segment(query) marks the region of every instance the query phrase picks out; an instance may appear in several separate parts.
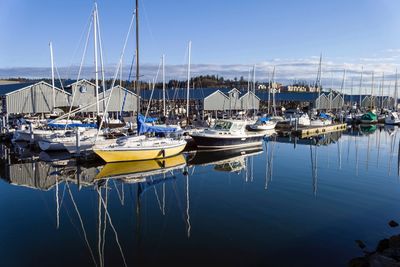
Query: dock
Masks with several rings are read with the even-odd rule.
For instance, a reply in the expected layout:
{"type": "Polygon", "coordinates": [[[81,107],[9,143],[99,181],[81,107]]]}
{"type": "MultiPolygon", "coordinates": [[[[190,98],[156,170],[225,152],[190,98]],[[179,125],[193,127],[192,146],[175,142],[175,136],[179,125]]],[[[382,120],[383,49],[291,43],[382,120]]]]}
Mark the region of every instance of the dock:
{"type": "Polygon", "coordinates": [[[346,130],[347,126],[347,124],[343,123],[338,123],[340,124],[335,124],[323,126],[313,126],[303,127],[296,130],[293,130],[293,135],[303,138],[311,137],[313,136],[331,132],[342,131],[346,130]]]}

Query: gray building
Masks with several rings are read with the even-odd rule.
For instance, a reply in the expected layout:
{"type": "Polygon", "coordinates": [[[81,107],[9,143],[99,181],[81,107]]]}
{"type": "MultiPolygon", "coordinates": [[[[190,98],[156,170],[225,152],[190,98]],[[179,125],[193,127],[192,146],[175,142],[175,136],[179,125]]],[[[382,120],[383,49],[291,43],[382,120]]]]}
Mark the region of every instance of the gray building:
{"type": "MultiPolygon", "coordinates": [[[[77,81],[70,81],[65,85],[65,89],[72,95],[71,101],[74,108],[80,108],[87,107],[82,112],[97,112],[96,97],[96,93],[95,84],[92,83],[84,79],[77,81]]],[[[99,109],[102,108],[102,104],[99,102],[99,109]]],[[[100,93],[99,91],[99,99],[102,98],[100,93]]]]}
{"type": "Polygon", "coordinates": [[[203,99],[203,103],[204,111],[229,111],[250,110],[254,109],[258,111],[260,103],[260,98],[250,91],[242,95],[240,91],[234,88],[225,94],[222,91],[218,90],[210,94],[203,99]]]}
{"type": "MultiPolygon", "coordinates": [[[[125,88],[118,85],[114,87],[109,104],[107,111],[110,113],[110,112],[115,113],[127,112],[132,114],[136,112],[137,108],[137,95],[131,91],[130,91],[125,88]]],[[[112,89],[110,89],[106,91],[106,97],[110,96],[111,90],[112,89]]]]}
{"type": "Polygon", "coordinates": [[[2,113],[10,115],[11,114],[38,114],[51,113],[56,108],[69,107],[69,102],[70,94],[56,87],[54,91],[55,103],[53,103],[53,86],[47,83],[42,81],[35,83],[21,83],[0,85],[0,92],[2,113]]]}
{"type": "MultiPolygon", "coordinates": [[[[96,97],[96,86],[91,82],[84,79],[70,83],[65,87],[67,91],[74,95],[73,100],[73,108],[84,108],[81,112],[88,113],[92,113],[97,112],[96,97]]],[[[137,107],[137,95],[131,91],[128,90],[118,85],[114,87],[107,111],[116,113],[117,112],[128,112],[132,113],[136,111],[137,107]]],[[[104,95],[103,91],[100,87],[98,92],[99,106],[99,112],[103,112],[108,102],[108,97],[112,89],[107,89],[104,95]]]]}

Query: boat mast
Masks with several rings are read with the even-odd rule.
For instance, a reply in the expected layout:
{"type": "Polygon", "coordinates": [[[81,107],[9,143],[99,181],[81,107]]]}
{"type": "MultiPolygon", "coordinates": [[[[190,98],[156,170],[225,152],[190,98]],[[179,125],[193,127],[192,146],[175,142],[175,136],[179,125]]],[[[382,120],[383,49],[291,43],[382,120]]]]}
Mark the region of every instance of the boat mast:
{"type": "Polygon", "coordinates": [[[384,80],[384,71],[382,74],[381,90],[381,102],[380,100],[381,104],[381,109],[385,108],[384,107],[383,96],[384,80]]]}
{"type": "Polygon", "coordinates": [[[50,48],[51,66],[52,84],[52,105],[53,103],[52,111],[54,114],[55,106],[55,83],[54,66],[54,62],[53,51],[52,42],[49,43],[50,48]]]}
{"type": "MultiPolygon", "coordinates": [[[[247,94],[250,95],[249,93],[250,91],[250,85],[251,73],[251,69],[249,66],[248,72],[247,87],[247,94]]],[[[249,111],[250,109],[249,104],[250,106],[249,101],[249,99],[247,99],[247,112],[246,112],[247,114],[245,115],[249,115],[249,111]]]]}
{"type": "Polygon", "coordinates": [[[351,86],[350,91],[351,89],[350,96],[350,109],[352,109],[353,104],[352,100],[353,102],[353,79],[354,79],[352,76],[351,81],[351,86]]]}
{"type": "Polygon", "coordinates": [[[273,68],[272,77],[272,102],[273,112],[273,116],[277,116],[276,107],[276,102],[275,98],[276,90],[275,73],[275,67],[276,69],[275,65],[273,68]]]}
{"type": "Polygon", "coordinates": [[[373,101],[375,102],[374,97],[373,99],[374,89],[374,71],[372,71],[372,76],[371,91],[371,95],[370,108],[371,110],[374,106],[373,101]]]}
{"type": "Polygon", "coordinates": [[[363,76],[363,67],[362,65],[361,74],[359,88],[359,108],[361,109],[362,100],[362,96],[361,93],[362,95],[361,89],[362,91],[363,76]]]}
{"type": "Polygon", "coordinates": [[[165,118],[166,114],[166,97],[165,92],[166,94],[165,89],[166,89],[165,86],[165,56],[163,53],[162,58],[162,81],[163,85],[162,83],[163,97],[163,115],[165,118]]]}
{"type": "Polygon", "coordinates": [[[191,56],[191,41],[189,41],[188,50],[188,61],[187,78],[187,100],[186,107],[187,123],[189,123],[189,98],[190,80],[190,74],[191,56]]]}
{"type": "Polygon", "coordinates": [[[136,82],[137,102],[137,116],[139,116],[140,110],[140,93],[139,74],[140,76],[139,67],[139,8],[138,10],[139,6],[138,0],[136,0],[136,44],[136,82]]]}
{"type": "Polygon", "coordinates": [[[319,102],[318,100],[318,105],[317,109],[320,109],[320,98],[321,94],[320,85],[321,81],[322,67],[322,52],[321,52],[319,61],[319,65],[317,74],[316,85],[315,84],[316,89],[318,92],[318,96],[319,102]]]}
{"type": "Polygon", "coordinates": [[[93,25],[94,29],[94,53],[95,73],[95,81],[96,99],[96,106],[97,116],[99,113],[99,100],[98,81],[98,54],[97,35],[97,2],[94,3],[95,7],[93,13],[93,17],[94,21],[93,25]]]}
{"type": "Polygon", "coordinates": [[[343,110],[344,103],[344,99],[345,95],[344,92],[345,88],[346,74],[346,69],[345,67],[342,80],[341,89],[339,93],[339,95],[341,95],[343,99],[342,106],[340,109],[341,110],[343,110]]]}
{"type": "Polygon", "coordinates": [[[255,89],[256,83],[256,65],[253,65],[253,85],[252,91],[254,94],[252,97],[252,103],[253,113],[253,117],[254,119],[254,114],[256,111],[254,103],[255,90],[257,89],[255,89]]]}
{"type": "Polygon", "coordinates": [[[270,98],[271,82],[271,74],[272,73],[268,72],[268,89],[267,87],[268,93],[267,109],[267,114],[270,114],[270,98]]]}
{"type": "Polygon", "coordinates": [[[396,68],[395,81],[395,93],[394,106],[395,104],[394,109],[395,112],[397,110],[398,102],[398,73],[396,68]]]}

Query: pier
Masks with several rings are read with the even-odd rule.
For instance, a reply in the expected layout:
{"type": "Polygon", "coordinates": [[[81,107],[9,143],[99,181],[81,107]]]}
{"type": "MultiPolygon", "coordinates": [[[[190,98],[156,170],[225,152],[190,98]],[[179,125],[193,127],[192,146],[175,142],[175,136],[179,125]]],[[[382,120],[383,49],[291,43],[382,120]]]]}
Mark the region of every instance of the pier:
{"type": "Polygon", "coordinates": [[[346,130],[347,126],[345,123],[338,123],[340,124],[335,124],[323,126],[313,126],[303,127],[292,131],[292,134],[301,138],[305,138],[314,136],[331,132],[342,131],[346,130]]]}

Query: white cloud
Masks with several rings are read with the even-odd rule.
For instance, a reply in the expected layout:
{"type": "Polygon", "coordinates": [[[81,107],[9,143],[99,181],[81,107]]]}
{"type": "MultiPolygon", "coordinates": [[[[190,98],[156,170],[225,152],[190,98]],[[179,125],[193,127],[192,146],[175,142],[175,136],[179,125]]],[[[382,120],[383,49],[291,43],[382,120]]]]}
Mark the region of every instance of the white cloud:
{"type": "MultiPolygon", "coordinates": [[[[339,89],[342,82],[343,72],[346,68],[346,82],[347,86],[346,90],[349,91],[351,79],[358,87],[362,66],[364,70],[364,87],[371,87],[371,74],[373,70],[375,74],[375,84],[377,88],[380,83],[382,78],[382,73],[385,73],[385,81],[386,87],[391,81],[393,89],[395,71],[398,66],[397,61],[399,56],[395,55],[390,56],[386,55],[383,57],[368,57],[357,59],[346,59],[324,58],[322,64],[322,82],[325,87],[331,87],[332,83],[335,89],[339,89]]],[[[313,84],[316,79],[319,61],[319,56],[311,56],[313,57],[297,59],[278,58],[260,62],[256,64],[256,79],[259,81],[266,81],[271,73],[274,66],[276,67],[276,80],[285,84],[292,82],[294,80],[305,80],[313,84]]],[[[225,65],[213,64],[194,64],[191,66],[192,76],[203,75],[209,74],[222,76],[231,79],[242,76],[247,79],[249,70],[253,66],[244,64],[229,64],[225,65]]],[[[9,68],[5,69],[0,69],[0,78],[18,77],[37,78],[50,77],[51,72],[49,68],[9,68]]],[[[166,65],[166,80],[173,79],[186,80],[187,65],[166,65]]],[[[143,64],[141,67],[142,80],[146,81],[153,80],[157,72],[158,64],[143,64]]],[[[59,68],[61,78],[77,79],[78,66],[69,68],[65,67],[59,68]]],[[[81,78],[92,78],[94,74],[93,66],[84,66],[81,78]]],[[[115,71],[115,66],[108,65],[105,72],[107,78],[112,78],[115,71]]],[[[128,79],[130,67],[125,65],[123,73],[123,79],[128,79]]],[[[132,74],[132,80],[134,77],[134,70],[132,74]]],[[[161,73],[158,78],[161,79],[161,73]]]]}

